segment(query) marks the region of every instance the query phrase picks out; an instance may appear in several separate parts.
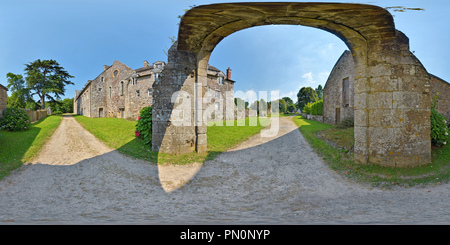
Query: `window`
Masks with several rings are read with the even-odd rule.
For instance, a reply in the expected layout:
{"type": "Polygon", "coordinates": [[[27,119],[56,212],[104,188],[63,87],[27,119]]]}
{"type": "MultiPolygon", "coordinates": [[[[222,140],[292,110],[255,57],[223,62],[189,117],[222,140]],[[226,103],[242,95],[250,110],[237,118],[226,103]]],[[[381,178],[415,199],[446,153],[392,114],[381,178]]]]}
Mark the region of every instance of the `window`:
{"type": "Polygon", "coordinates": [[[223,77],[219,76],[219,84],[223,85],[223,77]]]}
{"type": "Polygon", "coordinates": [[[101,77],[101,82],[104,82],[104,77],[101,77]]]}
{"type": "Polygon", "coordinates": [[[125,94],[124,93],[124,83],[122,80],[121,85],[121,95],[125,94]]]}
{"type": "Polygon", "coordinates": [[[215,96],[216,98],[220,98],[220,91],[215,91],[215,96]]]}
{"type": "Polygon", "coordinates": [[[140,95],[140,91],[138,90],[136,90],[136,94],[138,98],[140,95]]]}
{"type": "Polygon", "coordinates": [[[114,69],[113,76],[113,77],[117,77],[117,76],[119,72],[117,69],[115,71],[114,69]]]}
{"type": "Polygon", "coordinates": [[[148,89],[148,96],[152,96],[153,92],[153,89],[148,89]]]}
{"type": "Polygon", "coordinates": [[[101,90],[102,92],[102,88],[98,88],[99,93],[101,90]]]}
{"type": "Polygon", "coordinates": [[[343,78],[342,94],[343,102],[343,106],[345,107],[349,106],[349,79],[348,77],[344,79],[343,78]]]}
{"type": "Polygon", "coordinates": [[[219,102],[215,102],[215,111],[219,111],[220,105],[220,103],[219,102]]]}
{"type": "Polygon", "coordinates": [[[112,96],[112,89],[113,88],[109,87],[109,91],[110,99],[112,96]]]}

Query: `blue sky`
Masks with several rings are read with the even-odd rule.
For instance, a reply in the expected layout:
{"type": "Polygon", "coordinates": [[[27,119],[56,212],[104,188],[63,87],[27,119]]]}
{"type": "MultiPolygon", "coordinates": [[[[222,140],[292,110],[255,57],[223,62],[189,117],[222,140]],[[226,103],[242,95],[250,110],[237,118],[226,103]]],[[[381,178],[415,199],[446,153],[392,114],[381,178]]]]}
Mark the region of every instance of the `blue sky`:
{"type": "MultiPolygon", "coordinates": [[[[75,89],[81,89],[86,82],[98,76],[102,71],[104,65],[111,65],[116,59],[134,69],[142,67],[144,59],[152,63],[159,60],[168,61],[164,51],[171,47],[170,37],[177,36],[179,17],[189,6],[228,2],[239,2],[235,0],[167,0],[163,1],[147,0],[0,0],[0,84],[6,85],[6,73],[24,74],[25,64],[38,59],[54,59],[72,75],[75,85],[67,86],[64,98],[73,98],[75,89]]],[[[232,70],[232,79],[236,81],[235,91],[271,91],[278,90],[281,96],[289,96],[295,101],[298,90],[302,87],[316,87],[320,84],[324,86],[329,73],[342,53],[347,47],[339,38],[325,31],[303,26],[277,26],[253,27],[237,32],[224,39],[215,49],[209,63],[224,71],[230,66],[232,70]]],[[[425,8],[425,11],[392,12],[397,28],[409,37],[411,49],[429,72],[450,82],[449,58],[450,54],[450,18],[448,14],[450,0],[383,0],[366,2],[322,0],[320,1],[308,0],[308,2],[338,2],[371,4],[383,7],[396,6],[425,8]]],[[[266,2],[262,0],[244,0],[248,2],[266,2]]]]}

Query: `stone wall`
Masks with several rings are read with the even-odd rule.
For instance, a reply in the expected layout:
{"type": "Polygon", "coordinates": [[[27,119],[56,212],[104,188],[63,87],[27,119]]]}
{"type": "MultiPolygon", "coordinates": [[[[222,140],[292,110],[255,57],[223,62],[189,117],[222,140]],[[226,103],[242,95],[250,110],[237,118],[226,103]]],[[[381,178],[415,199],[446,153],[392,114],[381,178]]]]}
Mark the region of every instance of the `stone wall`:
{"type": "Polygon", "coordinates": [[[447,82],[436,76],[430,74],[431,76],[431,90],[432,96],[434,96],[438,94],[439,98],[440,98],[438,104],[438,112],[439,112],[446,117],[448,122],[450,119],[450,84],[447,82]]]}
{"type": "Polygon", "coordinates": [[[215,110],[214,111],[208,112],[211,120],[229,120],[234,119],[234,83],[236,83],[227,77],[230,76],[230,72],[226,77],[223,72],[214,67],[210,66],[208,70],[207,81],[207,86],[208,90],[206,94],[207,99],[210,103],[210,108],[215,110]]]}
{"type": "Polygon", "coordinates": [[[28,115],[30,117],[30,121],[33,122],[34,122],[46,117],[48,114],[47,115],[47,110],[42,110],[32,111],[28,109],[23,109],[28,115]]]}
{"type": "MultiPolygon", "coordinates": [[[[332,70],[324,88],[324,122],[331,124],[335,124],[338,123],[337,118],[343,119],[346,117],[354,117],[354,109],[356,105],[354,105],[354,62],[350,51],[345,51],[339,59],[332,70]],[[343,100],[343,86],[345,78],[349,78],[349,106],[345,107],[343,100]],[[340,110],[340,115],[337,117],[335,113],[340,110]]],[[[450,84],[439,77],[429,74],[431,78],[431,84],[430,89],[431,93],[431,97],[439,93],[438,111],[448,119],[450,119],[450,84]]],[[[359,104],[361,95],[358,95],[358,102],[359,104]]]]}
{"type": "Polygon", "coordinates": [[[2,116],[3,112],[7,107],[7,93],[8,89],[2,85],[0,83],[0,119],[2,116]]]}
{"type": "Polygon", "coordinates": [[[331,124],[336,124],[345,118],[354,116],[354,82],[355,76],[354,65],[351,52],[346,50],[339,59],[332,70],[324,88],[324,93],[323,114],[324,122],[331,124]]]}
{"type": "Polygon", "coordinates": [[[145,60],[143,67],[134,71],[138,74],[131,78],[127,86],[127,91],[125,99],[126,109],[126,117],[133,120],[137,120],[139,115],[142,108],[151,106],[153,103],[153,86],[154,82],[158,79],[166,63],[160,61],[156,62],[151,67],[145,60]]]}

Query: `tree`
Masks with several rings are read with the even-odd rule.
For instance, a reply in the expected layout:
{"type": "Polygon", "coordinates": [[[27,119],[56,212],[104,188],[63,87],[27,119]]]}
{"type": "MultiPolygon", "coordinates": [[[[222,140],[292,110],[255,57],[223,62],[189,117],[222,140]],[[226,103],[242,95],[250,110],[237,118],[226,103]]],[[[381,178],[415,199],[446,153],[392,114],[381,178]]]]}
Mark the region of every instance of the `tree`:
{"type": "Polygon", "coordinates": [[[296,110],[296,107],[294,103],[290,103],[292,104],[287,105],[287,112],[292,113],[296,110]]]}
{"type": "Polygon", "coordinates": [[[287,104],[285,100],[283,99],[279,99],[279,113],[286,113],[287,109],[287,104]]]}
{"type": "Polygon", "coordinates": [[[284,97],[281,99],[285,100],[286,104],[288,105],[293,103],[292,99],[289,97],[284,97]]]}
{"type": "Polygon", "coordinates": [[[74,84],[67,79],[74,78],[69,73],[54,60],[41,60],[39,59],[26,65],[25,71],[27,75],[26,79],[27,83],[27,89],[31,92],[30,96],[38,95],[40,99],[41,103],[41,109],[45,109],[45,98],[55,103],[56,99],[60,99],[65,92],[65,85],[74,84]]]}
{"type": "Polygon", "coordinates": [[[22,75],[15,74],[11,73],[7,73],[7,88],[12,92],[11,96],[7,98],[7,103],[9,107],[25,108],[27,103],[31,101],[31,95],[30,97],[29,92],[25,87],[25,80],[24,80],[22,75]]]}
{"type": "Polygon", "coordinates": [[[323,89],[321,85],[319,83],[318,88],[315,89],[316,92],[318,96],[318,100],[322,100],[323,98],[323,89]]]}
{"type": "Polygon", "coordinates": [[[62,108],[63,113],[73,113],[73,107],[74,99],[66,98],[62,101],[62,108]]]}
{"type": "Polygon", "coordinates": [[[302,87],[299,91],[297,95],[298,100],[297,103],[297,108],[303,109],[302,108],[308,103],[312,103],[318,100],[319,100],[318,96],[316,91],[310,87],[302,87]]]}

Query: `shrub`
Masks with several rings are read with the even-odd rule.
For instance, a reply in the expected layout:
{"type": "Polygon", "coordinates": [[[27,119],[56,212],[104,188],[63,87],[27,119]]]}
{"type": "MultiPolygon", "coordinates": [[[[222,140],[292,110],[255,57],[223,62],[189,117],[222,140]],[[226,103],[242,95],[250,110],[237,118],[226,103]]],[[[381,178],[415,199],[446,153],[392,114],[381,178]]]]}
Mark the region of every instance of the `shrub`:
{"type": "Polygon", "coordinates": [[[323,100],[319,100],[319,101],[313,103],[311,107],[311,114],[314,115],[322,115],[323,113],[323,100]]]}
{"type": "Polygon", "coordinates": [[[27,113],[23,110],[18,108],[8,108],[3,112],[3,116],[0,120],[0,129],[10,131],[23,131],[29,128],[30,122],[31,124],[30,118],[27,113]]]}
{"type": "Polygon", "coordinates": [[[318,115],[322,115],[323,113],[323,100],[319,100],[311,104],[312,103],[307,103],[304,107],[302,112],[307,114],[318,115]]]}
{"type": "Polygon", "coordinates": [[[308,114],[312,113],[311,112],[312,103],[311,105],[311,103],[307,103],[304,107],[302,112],[308,114]]]}
{"type": "Polygon", "coordinates": [[[152,108],[151,106],[149,107],[145,107],[140,111],[140,115],[138,119],[138,123],[136,124],[136,128],[135,133],[136,137],[143,139],[145,145],[151,144],[152,138],[152,108]]]}
{"type": "Polygon", "coordinates": [[[56,111],[52,112],[53,115],[57,115],[62,114],[64,113],[61,111],[56,111]]]}
{"type": "Polygon", "coordinates": [[[352,117],[347,117],[345,118],[340,122],[336,125],[336,127],[341,128],[347,128],[354,127],[354,118],[352,117]]]}
{"type": "Polygon", "coordinates": [[[435,95],[437,96],[434,96],[432,101],[431,108],[431,118],[430,116],[431,124],[431,133],[430,131],[431,140],[432,144],[437,147],[441,147],[445,145],[447,143],[448,135],[447,120],[444,116],[437,111],[438,107],[439,94],[435,95]]]}

